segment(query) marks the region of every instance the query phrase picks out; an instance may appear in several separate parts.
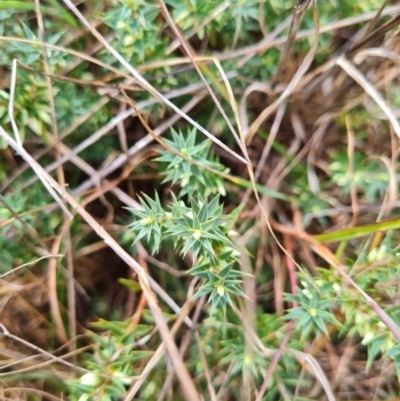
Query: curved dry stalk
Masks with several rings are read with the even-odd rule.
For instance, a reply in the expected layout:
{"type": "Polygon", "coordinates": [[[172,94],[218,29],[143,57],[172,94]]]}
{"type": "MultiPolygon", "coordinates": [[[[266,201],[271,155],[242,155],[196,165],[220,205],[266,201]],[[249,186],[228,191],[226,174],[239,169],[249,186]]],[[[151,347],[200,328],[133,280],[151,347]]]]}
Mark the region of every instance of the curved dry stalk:
{"type": "MultiPolygon", "coordinates": [[[[68,342],[68,340],[61,314],[58,302],[57,289],[57,258],[50,258],[48,265],[48,293],[51,313],[53,317],[55,325],[55,330],[58,337],[61,342],[64,343],[68,342]]],[[[63,236],[69,227],[69,220],[65,220],[63,225],[59,233],[56,237],[51,248],[51,254],[57,254],[60,248],[63,236]]]]}
{"type": "Polygon", "coordinates": [[[254,82],[248,86],[244,91],[240,102],[239,109],[239,117],[241,125],[242,132],[247,132],[249,127],[248,125],[247,110],[247,99],[251,93],[256,91],[264,93],[271,96],[273,93],[270,83],[258,82],[254,82]]]}
{"type": "MultiPolygon", "coordinates": [[[[257,163],[256,170],[254,174],[256,183],[259,180],[262,170],[264,167],[268,156],[272,147],[272,145],[277,135],[286,109],[286,103],[282,103],[279,107],[277,112],[268,137],[261,155],[257,163]]],[[[244,194],[241,203],[246,204],[249,198],[252,189],[248,188],[244,194]]]]}
{"type": "Polygon", "coordinates": [[[361,64],[367,56],[383,57],[387,58],[397,63],[398,64],[400,64],[400,56],[396,52],[383,48],[367,48],[369,49],[365,49],[358,51],[354,58],[354,62],[357,64],[361,64]]]}
{"type": "Polygon", "coordinates": [[[352,78],[362,87],[381,108],[382,110],[387,116],[392,125],[393,129],[398,137],[400,138],[400,125],[396,118],[388,106],[386,102],[380,94],[361,72],[350,62],[342,55],[337,59],[336,63],[352,78]]]}
{"type": "MultiPolygon", "coordinates": [[[[59,160],[61,156],[60,146],[61,142],[58,130],[54,97],[54,93],[52,83],[50,76],[50,68],[47,55],[47,49],[42,46],[42,54],[44,63],[45,77],[50,108],[50,114],[52,130],[52,137],[55,153],[56,160],[59,160]]],[[[71,246],[67,246],[67,267],[68,273],[67,282],[68,316],[69,330],[70,338],[75,338],[76,334],[76,319],[75,296],[74,276],[71,246]]],[[[58,303],[56,285],[56,272],[57,262],[55,258],[52,258],[49,263],[49,282],[54,281],[54,292],[51,296],[52,301],[50,304],[55,314],[56,328],[60,330],[66,338],[66,333],[62,321],[58,305],[55,308],[55,303],[58,303]]],[[[36,18],[38,23],[39,37],[41,42],[45,43],[45,34],[43,18],[40,8],[40,0],[35,0],[36,14],[36,18]]],[[[59,165],[56,170],[59,186],[65,186],[65,177],[62,165],[59,165]]],[[[69,241],[69,245],[71,245],[71,238],[68,218],[64,215],[64,227],[63,231],[69,241]]],[[[76,344],[74,342],[71,347],[75,348],[76,344]]]]}
{"type": "Polygon", "coordinates": [[[0,279],[3,278],[8,275],[14,273],[20,269],[26,267],[33,265],[44,259],[51,258],[62,258],[66,256],[62,254],[50,254],[41,257],[33,261],[29,262],[26,263],[16,267],[5,273],[1,275],[0,274],[0,279]]]}

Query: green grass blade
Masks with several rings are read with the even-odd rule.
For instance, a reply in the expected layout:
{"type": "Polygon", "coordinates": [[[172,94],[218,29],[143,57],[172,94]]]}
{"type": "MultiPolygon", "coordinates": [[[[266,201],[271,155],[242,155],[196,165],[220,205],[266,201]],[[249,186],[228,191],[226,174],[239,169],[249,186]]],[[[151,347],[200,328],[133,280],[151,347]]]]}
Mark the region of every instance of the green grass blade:
{"type": "MultiPolygon", "coordinates": [[[[40,6],[41,12],[46,15],[50,15],[63,21],[76,28],[78,25],[76,21],[73,16],[66,11],[62,10],[57,10],[44,6],[40,6]]],[[[34,3],[29,3],[25,1],[18,1],[11,0],[7,1],[0,1],[0,9],[12,9],[26,11],[35,11],[36,7],[34,3]]]]}
{"type": "Polygon", "coordinates": [[[336,231],[324,234],[314,235],[313,238],[320,242],[343,241],[356,238],[361,237],[368,235],[373,234],[380,231],[386,231],[400,228],[400,218],[395,218],[380,222],[336,231]]]}
{"type": "MultiPolygon", "coordinates": [[[[256,184],[257,189],[260,194],[266,195],[271,197],[277,199],[288,201],[292,201],[291,197],[287,195],[269,188],[259,184],[256,184]]],[[[230,180],[232,182],[236,184],[237,185],[247,188],[252,188],[252,185],[250,181],[236,177],[232,176],[230,180]]]]}

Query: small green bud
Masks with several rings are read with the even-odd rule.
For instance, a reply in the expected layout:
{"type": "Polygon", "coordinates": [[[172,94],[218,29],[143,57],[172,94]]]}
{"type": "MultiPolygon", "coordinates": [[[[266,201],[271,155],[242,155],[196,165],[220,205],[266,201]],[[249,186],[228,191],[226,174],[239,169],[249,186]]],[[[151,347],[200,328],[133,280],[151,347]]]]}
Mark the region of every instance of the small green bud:
{"type": "Polygon", "coordinates": [[[201,230],[195,230],[193,233],[193,237],[197,240],[199,240],[201,238],[202,234],[201,230]]]}
{"type": "Polygon", "coordinates": [[[147,218],[142,219],[141,218],[140,223],[144,225],[149,225],[153,223],[154,221],[154,219],[149,217],[147,218]]]}
{"type": "Polygon", "coordinates": [[[93,387],[95,387],[99,385],[101,381],[100,377],[95,373],[91,372],[84,374],[80,379],[81,384],[87,385],[93,387]]]}
{"type": "Polygon", "coordinates": [[[115,371],[113,376],[114,376],[121,380],[121,382],[125,385],[130,385],[132,383],[132,379],[126,376],[123,372],[117,371],[116,373],[115,371]]]}

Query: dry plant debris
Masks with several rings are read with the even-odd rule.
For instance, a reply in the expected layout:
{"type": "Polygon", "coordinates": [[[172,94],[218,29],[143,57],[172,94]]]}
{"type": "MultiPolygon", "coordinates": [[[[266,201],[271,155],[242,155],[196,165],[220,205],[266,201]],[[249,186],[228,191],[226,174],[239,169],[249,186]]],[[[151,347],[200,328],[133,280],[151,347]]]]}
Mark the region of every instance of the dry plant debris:
{"type": "Polygon", "coordinates": [[[400,7],[395,1],[313,0],[284,1],[266,0],[211,1],[149,0],[111,0],[105,1],[33,0],[0,2],[0,400],[215,400],[398,400],[400,371],[399,259],[398,163],[400,130],[400,7]]]}

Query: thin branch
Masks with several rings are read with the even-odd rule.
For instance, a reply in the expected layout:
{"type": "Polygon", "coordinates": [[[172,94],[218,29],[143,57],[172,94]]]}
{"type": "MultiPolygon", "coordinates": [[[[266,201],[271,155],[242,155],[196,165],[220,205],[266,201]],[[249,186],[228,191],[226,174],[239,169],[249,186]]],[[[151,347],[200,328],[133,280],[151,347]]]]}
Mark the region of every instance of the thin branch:
{"type": "Polygon", "coordinates": [[[283,49],[277,66],[271,80],[273,87],[277,81],[279,76],[283,71],[282,71],[288,61],[288,57],[290,53],[290,49],[294,42],[299,28],[303,19],[305,13],[309,5],[311,0],[298,0],[297,4],[294,8],[293,18],[289,33],[283,49]]]}
{"type": "Polygon", "coordinates": [[[268,382],[277,363],[279,359],[283,353],[286,346],[290,338],[290,335],[293,329],[294,325],[294,321],[293,320],[289,323],[288,330],[277,351],[274,355],[272,360],[265,375],[264,380],[259,392],[258,393],[256,399],[256,401],[261,401],[265,393],[268,383],[268,382]]]}
{"type": "Polygon", "coordinates": [[[318,46],[319,30],[319,24],[317,11],[313,7],[314,27],[314,40],[310,49],[288,85],[279,98],[275,101],[262,112],[251,125],[249,129],[246,134],[246,145],[250,144],[254,135],[264,120],[275,111],[284,100],[288,98],[295,88],[299,83],[304,74],[306,73],[314,59],[315,54],[318,46]]]}

